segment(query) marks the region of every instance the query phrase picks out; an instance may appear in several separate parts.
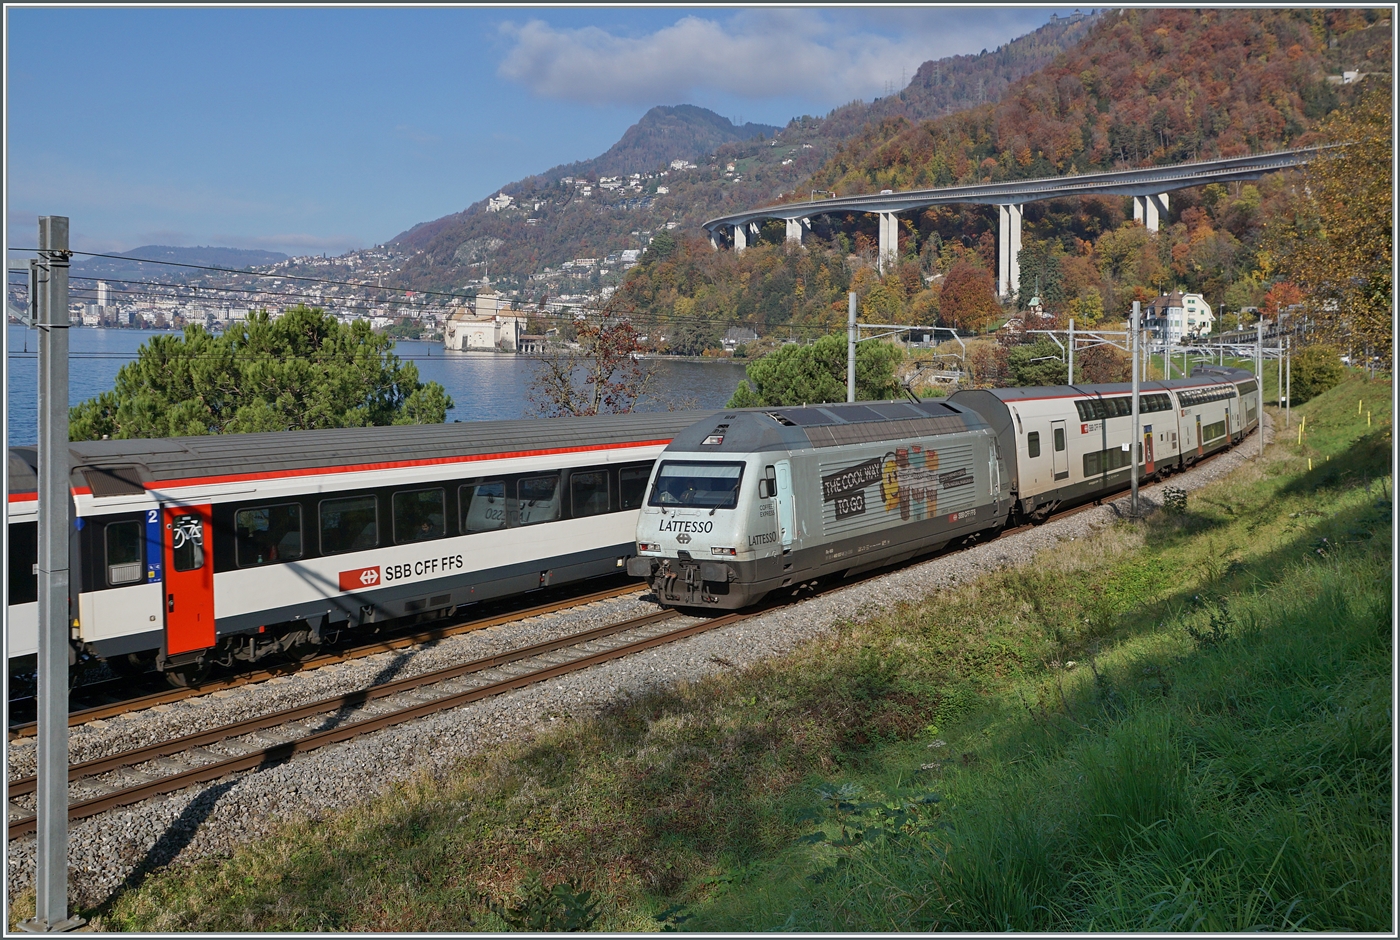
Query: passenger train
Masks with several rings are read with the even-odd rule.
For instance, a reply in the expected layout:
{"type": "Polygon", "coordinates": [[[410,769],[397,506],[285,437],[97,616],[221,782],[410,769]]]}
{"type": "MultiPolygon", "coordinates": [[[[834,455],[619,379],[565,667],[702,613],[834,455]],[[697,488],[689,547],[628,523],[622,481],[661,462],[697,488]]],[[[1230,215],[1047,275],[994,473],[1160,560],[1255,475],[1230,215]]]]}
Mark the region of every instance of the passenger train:
{"type": "MultiPolygon", "coordinates": [[[[872,402],[820,406],[72,443],[70,559],[71,661],[99,657],[120,672],[158,668],[179,685],[200,681],[212,666],[307,654],[340,634],[398,621],[448,615],[466,605],[613,573],[645,577],[664,606],[731,609],[750,605],[774,590],[890,563],[1122,488],[1129,480],[1131,425],[1128,385],[961,391],[944,401],[872,402]]],[[[1259,393],[1251,373],[1213,369],[1142,388],[1142,476],[1147,479],[1183,467],[1240,439],[1258,424],[1259,393]]],[[[37,651],[36,451],[20,447],[9,450],[8,654],[12,662],[37,651]]]]}
{"type": "MultiPolygon", "coordinates": [[[[476,602],[612,573],[622,574],[634,548],[636,517],[652,465],[664,446],[701,413],[678,413],[264,433],[151,440],[75,442],[70,445],[73,499],[70,562],[72,656],[104,658],[117,672],[156,666],[179,685],[202,679],[211,666],[307,652],[344,631],[399,618],[440,616],[476,602]]],[[[20,447],[9,451],[8,653],[11,659],[37,651],[36,451],[20,447]]]]}
{"type": "MultiPolygon", "coordinates": [[[[1131,386],[1116,384],[958,391],[945,401],[873,402],[788,408],[736,410],[707,419],[682,432],[666,448],[652,473],[638,525],[638,555],[628,563],[629,574],[647,579],[660,603],[672,607],[734,609],[751,605],[772,592],[831,575],[849,575],[912,557],[969,537],[994,534],[1012,520],[1042,521],[1057,508],[1101,497],[1130,484],[1133,440],[1131,386]]],[[[1191,378],[1143,385],[1140,392],[1141,439],[1137,444],[1141,479],[1157,478],[1237,442],[1259,424],[1259,385],[1248,371],[1213,368],[1198,370],[1191,378]]]]}

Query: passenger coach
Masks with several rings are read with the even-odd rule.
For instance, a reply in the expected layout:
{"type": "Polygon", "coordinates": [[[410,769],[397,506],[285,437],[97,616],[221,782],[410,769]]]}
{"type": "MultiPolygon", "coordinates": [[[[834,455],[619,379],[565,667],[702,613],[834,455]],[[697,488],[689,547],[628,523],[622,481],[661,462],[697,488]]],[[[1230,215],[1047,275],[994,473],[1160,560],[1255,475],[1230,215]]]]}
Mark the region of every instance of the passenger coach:
{"type": "MultiPolygon", "coordinates": [[[[674,434],[696,421],[695,412],[266,433],[150,440],[75,442],[70,446],[73,494],[70,568],[73,656],[98,655],[118,669],[157,666],[178,682],[200,678],[211,665],[311,649],[340,631],[404,616],[442,614],[469,603],[622,571],[635,551],[636,518],[653,462],[674,434]]],[[[37,647],[35,450],[15,447],[9,453],[9,656],[33,654],[37,647]]]]}
{"type": "MultiPolygon", "coordinates": [[[[1132,436],[1131,384],[1115,384],[966,390],[954,393],[948,401],[977,410],[993,428],[1012,468],[1017,513],[1026,518],[1040,521],[1057,509],[1128,486],[1132,436]]],[[[1259,390],[1253,374],[1235,368],[1198,369],[1191,378],[1141,384],[1139,405],[1142,440],[1137,444],[1141,479],[1152,479],[1187,467],[1202,458],[1240,440],[1258,424],[1259,390]]]]}

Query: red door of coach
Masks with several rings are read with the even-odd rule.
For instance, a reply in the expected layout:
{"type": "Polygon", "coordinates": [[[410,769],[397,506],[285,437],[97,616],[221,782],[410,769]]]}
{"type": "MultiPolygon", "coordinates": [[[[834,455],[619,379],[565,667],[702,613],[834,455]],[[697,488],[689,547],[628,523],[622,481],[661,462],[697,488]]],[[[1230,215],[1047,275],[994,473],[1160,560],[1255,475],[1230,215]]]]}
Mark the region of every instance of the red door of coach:
{"type": "Polygon", "coordinates": [[[194,506],[165,508],[165,608],[167,655],[212,647],[215,641],[212,540],[211,526],[212,508],[209,504],[194,506]]]}

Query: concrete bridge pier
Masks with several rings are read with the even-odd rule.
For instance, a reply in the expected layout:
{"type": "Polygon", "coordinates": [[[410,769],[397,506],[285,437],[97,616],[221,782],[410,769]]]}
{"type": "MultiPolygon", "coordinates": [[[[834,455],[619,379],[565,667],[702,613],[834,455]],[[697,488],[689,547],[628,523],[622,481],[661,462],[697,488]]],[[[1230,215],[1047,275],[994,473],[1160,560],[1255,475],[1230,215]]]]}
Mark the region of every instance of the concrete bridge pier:
{"type": "Polygon", "coordinates": [[[786,219],[786,244],[801,246],[805,241],[811,229],[811,218],[786,219]]]}
{"type": "Polygon", "coordinates": [[[1169,193],[1164,193],[1133,197],[1134,215],[1134,220],[1143,222],[1148,230],[1154,232],[1159,231],[1161,220],[1167,216],[1169,203],[1169,193]]]}
{"type": "Polygon", "coordinates": [[[741,253],[747,248],[747,232],[749,223],[741,223],[733,226],[733,250],[737,253],[741,253]]]}
{"type": "Polygon", "coordinates": [[[713,250],[718,251],[720,248],[720,244],[718,232],[714,229],[710,229],[708,232],[709,241],[713,250]]]}
{"type": "Polygon", "coordinates": [[[1017,204],[998,205],[999,220],[998,231],[998,274],[997,289],[1000,297],[1007,298],[1011,293],[1019,290],[1019,252],[1022,246],[1022,229],[1023,207],[1017,204]]]}
{"type": "Polygon", "coordinates": [[[879,242],[877,264],[879,273],[883,275],[897,263],[899,255],[898,240],[899,231],[897,214],[893,212],[879,212],[879,242]]]}

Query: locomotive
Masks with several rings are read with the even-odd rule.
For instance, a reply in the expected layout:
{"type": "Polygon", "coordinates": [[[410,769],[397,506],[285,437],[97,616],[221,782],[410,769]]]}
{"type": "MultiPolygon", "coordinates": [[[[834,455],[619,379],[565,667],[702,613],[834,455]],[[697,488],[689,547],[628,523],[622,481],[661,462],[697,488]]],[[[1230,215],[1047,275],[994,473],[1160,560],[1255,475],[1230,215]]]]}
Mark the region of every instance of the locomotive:
{"type": "MultiPolygon", "coordinates": [[[[629,574],[647,579],[660,603],[671,607],[735,609],[755,603],[771,592],[832,575],[851,575],[927,553],[973,536],[991,536],[1013,520],[1043,521],[1056,509],[1103,497],[1130,484],[1133,441],[1130,384],[962,390],[943,401],[873,402],[733,411],[706,418],[674,437],[655,465],[637,524],[637,553],[628,564],[629,574]]],[[[1182,380],[1146,383],[1140,387],[1141,440],[1136,442],[1140,479],[1157,479],[1239,441],[1259,424],[1259,383],[1244,370],[1211,367],[1182,380]]]]}
{"type": "MultiPolygon", "coordinates": [[[[667,443],[702,413],[671,413],[260,433],[153,440],[88,441],[71,443],[70,662],[97,657],[120,673],[157,668],[178,685],[198,682],[213,665],[310,654],[345,631],[376,629],[387,621],[443,616],[469,604],[623,571],[634,547],[636,517],[653,462],[667,443]]],[[[7,649],[11,662],[37,651],[37,502],[34,448],[9,450],[7,649]]]]}

